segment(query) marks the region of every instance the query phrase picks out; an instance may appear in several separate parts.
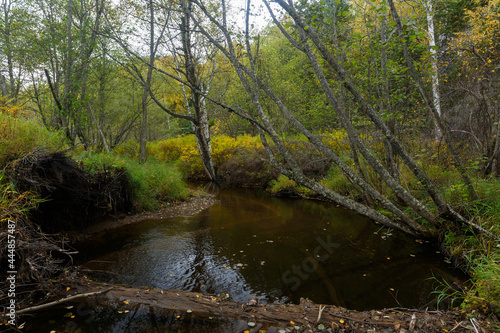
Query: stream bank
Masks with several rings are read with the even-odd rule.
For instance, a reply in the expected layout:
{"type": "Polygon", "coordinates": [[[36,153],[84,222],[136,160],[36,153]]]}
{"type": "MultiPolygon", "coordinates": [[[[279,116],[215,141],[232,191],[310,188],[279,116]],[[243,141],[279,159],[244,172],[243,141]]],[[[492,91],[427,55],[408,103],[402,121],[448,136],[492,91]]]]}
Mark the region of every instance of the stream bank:
{"type": "Polygon", "coordinates": [[[172,332],[367,332],[474,332],[474,325],[480,328],[479,332],[495,332],[488,328],[490,324],[484,320],[470,319],[464,311],[449,312],[396,308],[366,311],[355,311],[331,305],[316,304],[307,299],[301,299],[300,304],[262,304],[251,302],[244,304],[231,301],[222,297],[179,290],[169,290],[108,284],[89,280],[86,276],[76,271],[67,272],[53,283],[59,289],[58,298],[63,301],[49,308],[34,309],[21,314],[20,322],[26,322],[24,332],[39,332],[42,327],[58,332],[99,332],[90,328],[108,321],[126,322],[130,332],[139,330],[145,332],[153,331],[172,332]],[[143,319],[156,315],[156,330],[149,330],[143,319]],[[101,318],[104,311],[107,315],[105,319],[101,318]],[[194,320],[197,327],[192,327],[194,320]],[[59,323],[54,323],[55,317],[59,323]]]}

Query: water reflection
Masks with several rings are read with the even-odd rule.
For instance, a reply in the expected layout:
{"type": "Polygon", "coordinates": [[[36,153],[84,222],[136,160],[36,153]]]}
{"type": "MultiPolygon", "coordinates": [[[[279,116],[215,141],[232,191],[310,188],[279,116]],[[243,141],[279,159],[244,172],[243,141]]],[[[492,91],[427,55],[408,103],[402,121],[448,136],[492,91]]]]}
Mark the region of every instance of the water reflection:
{"type": "Polygon", "coordinates": [[[204,315],[173,310],[164,310],[144,305],[126,306],[122,303],[107,302],[106,304],[98,304],[93,300],[89,298],[85,302],[69,303],[64,306],[54,307],[49,310],[37,312],[36,318],[26,318],[26,323],[23,332],[61,332],[78,333],[83,332],[90,333],[159,332],[166,333],[170,332],[174,333],[183,332],[193,333],[218,332],[241,332],[247,328],[247,321],[222,317],[212,318],[204,315]],[[74,316],[66,316],[71,310],[74,316]],[[67,310],[70,303],[73,309],[67,310]]]}
{"type": "Polygon", "coordinates": [[[195,216],[174,218],[165,220],[150,220],[121,228],[93,239],[84,254],[85,267],[91,270],[111,272],[99,276],[111,282],[171,289],[179,289],[216,294],[241,302],[246,302],[254,296],[259,297],[262,302],[298,302],[302,296],[319,303],[342,305],[357,310],[398,306],[417,307],[428,303],[433,281],[427,279],[434,275],[452,281],[461,277],[451,270],[443,263],[443,258],[428,245],[396,232],[386,237],[387,230],[353,213],[330,204],[314,201],[277,199],[258,191],[246,190],[222,190],[218,196],[220,203],[195,216]]]}

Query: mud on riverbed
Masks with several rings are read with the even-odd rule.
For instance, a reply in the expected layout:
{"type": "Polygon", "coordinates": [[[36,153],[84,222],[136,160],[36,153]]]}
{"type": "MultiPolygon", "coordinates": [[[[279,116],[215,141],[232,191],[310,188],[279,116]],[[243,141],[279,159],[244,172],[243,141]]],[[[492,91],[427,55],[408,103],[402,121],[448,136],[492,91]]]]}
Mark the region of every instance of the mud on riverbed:
{"type": "Polygon", "coordinates": [[[211,206],[217,202],[214,195],[193,191],[192,196],[185,201],[170,203],[155,211],[148,211],[136,214],[130,215],[123,214],[109,217],[104,221],[99,223],[94,224],[78,232],[70,233],[69,236],[75,240],[80,241],[88,238],[100,233],[109,232],[116,228],[148,219],[165,219],[173,217],[188,216],[198,213],[211,206]]]}

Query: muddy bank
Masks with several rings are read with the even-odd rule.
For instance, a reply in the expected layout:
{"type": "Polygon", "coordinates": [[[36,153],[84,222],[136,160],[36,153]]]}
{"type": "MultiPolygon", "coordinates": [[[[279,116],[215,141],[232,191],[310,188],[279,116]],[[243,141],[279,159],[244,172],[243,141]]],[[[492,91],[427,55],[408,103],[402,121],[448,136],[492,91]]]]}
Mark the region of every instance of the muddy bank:
{"type": "MultiPolygon", "coordinates": [[[[59,297],[67,305],[75,302],[92,304],[92,306],[111,306],[119,314],[132,312],[141,305],[160,311],[170,310],[212,320],[223,317],[235,320],[239,328],[235,330],[234,325],[228,332],[260,332],[264,329],[268,332],[409,332],[475,332],[474,325],[478,328],[477,332],[494,332],[486,321],[478,320],[470,320],[465,312],[453,312],[427,311],[397,308],[359,312],[335,306],[316,304],[304,298],[300,304],[260,304],[251,301],[246,304],[232,302],[229,295],[220,295],[216,296],[177,290],[164,290],[145,287],[135,288],[91,281],[79,273],[68,273],[53,283],[59,290],[59,297]],[[77,296],[88,293],[95,293],[85,297],[77,296]]],[[[28,314],[32,315],[38,309],[20,313],[22,320],[29,319],[28,314]]],[[[226,332],[223,328],[220,332],[226,332]]]]}
{"type": "Polygon", "coordinates": [[[116,228],[149,219],[165,219],[173,217],[188,216],[196,214],[218,202],[214,195],[197,192],[193,191],[192,196],[186,200],[167,204],[163,207],[155,211],[148,211],[136,214],[129,215],[125,214],[110,216],[105,220],[94,224],[77,232],[72,232],[68,234],[70,238],[76,241],[82,241],[101,233],[109,232],[116,228]]]}

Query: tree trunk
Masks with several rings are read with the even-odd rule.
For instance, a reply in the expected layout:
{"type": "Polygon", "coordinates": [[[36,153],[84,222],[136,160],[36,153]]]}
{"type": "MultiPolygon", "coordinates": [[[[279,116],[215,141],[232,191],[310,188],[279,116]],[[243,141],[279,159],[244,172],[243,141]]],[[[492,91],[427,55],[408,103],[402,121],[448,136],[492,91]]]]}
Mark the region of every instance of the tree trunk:
{"type": "MultiPolygon", "coordinates": [[[[432,85],[433,99],[434,105],[436,109],[437,114],[441,117],[441,108],[439,87],[438,66],[438,62],[436,46],[435,37],[434,24],[434,20],[432,0],[426,0],[426,15],[428,27],[428,31],[429,51],[431,55],[432,75],[432,85]]],[[[441,141],[442,137],[442,133],[438,124],[436,120],[434,121],[435,127],[435,137],[437,142],[441,141]]]]}
{"type": "Polygon", "coordinates": [[[148,97],[151,86],[153,67],[156,55],[155,38],[154,28],[155,20],[153,1],[149,0],[148,4],[150,15],[150,50],[149,65],[147,69],[147,74],[146,79],[144,83],[144,88],[141,101],[142,118],[140,140],[140,159],[141,163],[145,162],[147,158],[147,153],[146,149],[147,143],[147,129],[148,97]]]}
{"type": "Polygon", "coordinates": [[[184,15],[181,19],[181,32],[184,57],[184,65],[186,78],[191,87],[191,103],[194,110],[194,116],[197,122],[192,122],[198,149],[205,170],[210,180],[220,184],[220,180],[216,172],[213,161],[211,151],[211,146],[207,111],[204,105],[204,100],[202,92],[203,88],[196,71],[196,60],[193,54],[193,47],[191,39],[192,28],[190,22],[190,17],[192,14],[192,2],[187,0],[182,2],[182,7],[184,15]]]}

